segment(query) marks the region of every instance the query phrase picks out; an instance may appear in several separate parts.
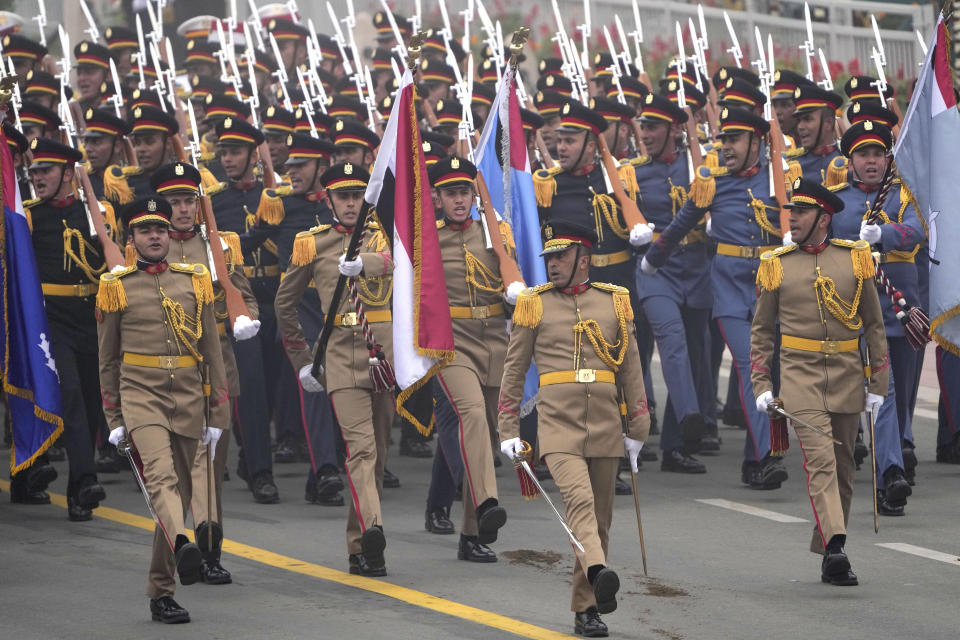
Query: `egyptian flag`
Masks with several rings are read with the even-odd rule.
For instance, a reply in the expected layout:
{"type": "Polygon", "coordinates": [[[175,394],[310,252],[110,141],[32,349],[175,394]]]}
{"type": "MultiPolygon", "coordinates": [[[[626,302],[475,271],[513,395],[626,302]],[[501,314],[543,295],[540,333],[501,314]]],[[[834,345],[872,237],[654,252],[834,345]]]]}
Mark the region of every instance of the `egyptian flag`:
{"type": "Polygon", "coordinates": [[[415,416],[403,406],[413,393],[424,385],[454,354],[454,339],[434,212],[415,108],[416,91],[411,71],[406,69],[392,108],[365,195],[365,201],[375,208],[384,229],[389,235],[392,227],[392,248],[395,267],[392,305],[394,366],[399,394],[397,400],[397,411],[425,434],[430,433],[429,416],[415,416]]]}

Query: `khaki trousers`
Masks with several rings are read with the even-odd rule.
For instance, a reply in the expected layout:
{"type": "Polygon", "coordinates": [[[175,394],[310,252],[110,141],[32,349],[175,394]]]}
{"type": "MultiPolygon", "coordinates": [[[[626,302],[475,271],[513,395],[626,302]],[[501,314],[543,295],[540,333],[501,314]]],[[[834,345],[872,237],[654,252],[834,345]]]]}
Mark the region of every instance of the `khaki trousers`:
{"type": "Polygon", "coordinates": [[[588,567],[595,565],[605,565],[615,492],[615,481],[620,458],[584,458],[578,455],[563,453],[550,453],[545,456],[545,460],[565,505],[565,517],[574,534],[584,548],[584,552],[576,551],[576,561],[573,571],[571,611],[581,612],[596,604],[592,588],[587,578],[588,567]]]}
{"type": "Polygon", "coordinates": [[[486,499],[498,497],[490,436],[490,424],[496,424],[499,387],[481,386],[475,372],[467,367],[451,366],[445,368],[437,375],[440,387],[457,415],[459,423],[458,437],[464,466],[463,494],[471,499],[464,501],[461,531],[464,535],[475,536],[478,532],[476,510],[486,499]]]}
{"type": "Polygon", "coordinates": [[[347,523],[347,541],[348,555],[361,553],[361,535],[367,528],[376,525],[383,525],[380,500],[390,432],[394,414],[395,401],[391,392],[375,393],[368,389],[350,388],[336,391],[330,395],[330,400],[344,440],[347,456],[345,464],[351,500],[347,523]]]}
{"type": "Polygon", "coordinates": [[[226,468],[229,444],[231,433],[225,429],[217,443],[213,464],[214,503],[212,511],[209,502],[207,451],[207,446],[199,443],[191,474],[193,491],[191,498],[191,509],[195,527],[203,522],[210,520],[222,524],[222,504],[221,500],[222,484],[226,468]]]}
{"type": "Polygon", "coordinates": [[[847,414],[831,413],[820,410],[799,410],[794,413],[800,419],[834,436],[843,445],[834,445],[830,438],[798,425],[795,429],[804,457],[804,468],[807,474],[807,487],[816,520],[810,547],[811,552],[822,554],[826,545],[834,535],[845,535],[848,521],[853,490],[855,466],[853,450],[859,422],[859,414],[847,414]]]}
{"type": "Polygon", "coordinates": [[[181,436],[157,425],[144,425],[131,430],[130,435],[143,463],[143,474],[146,488],[160,524],[155,528],[151,561],[146,594],[152,599],[174,594],[175,580],[175,562],[173,548],[177,535],[186,535],[185,519],[191,496],[191,470],[196,454],[198,440],[181,436]]]}

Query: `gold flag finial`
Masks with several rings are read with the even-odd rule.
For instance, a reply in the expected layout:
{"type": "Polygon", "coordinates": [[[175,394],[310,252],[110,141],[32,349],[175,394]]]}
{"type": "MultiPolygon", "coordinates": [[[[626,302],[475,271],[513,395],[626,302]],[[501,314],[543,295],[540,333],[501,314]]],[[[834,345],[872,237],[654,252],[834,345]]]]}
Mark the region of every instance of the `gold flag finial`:
{"type": "Polygon", "coordinates": [[[524,26],[513,32],[510,45],[510,64],[515,67],[517,64],[519,56],[529,37],[530,31],[529,27],[524,26]]]}
{"type": "Polygon", "coordinates": [[[406,62],[407,66],[411,71],[415,71],[417,66],[417,62],[420,56],[421,50],[422,47],[426,38],[426,34],[424,31],[420,30],[412,36],[407,44],[407,51],[406,62]]]}

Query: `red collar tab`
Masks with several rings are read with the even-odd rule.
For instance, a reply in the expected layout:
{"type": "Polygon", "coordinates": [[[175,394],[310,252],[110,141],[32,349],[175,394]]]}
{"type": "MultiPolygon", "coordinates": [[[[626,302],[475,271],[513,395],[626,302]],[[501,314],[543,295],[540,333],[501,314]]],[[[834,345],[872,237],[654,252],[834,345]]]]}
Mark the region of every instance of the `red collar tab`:
{"type": "Polygon", "coordinates": [[[589,281],[576,285],[570,287],[562,288],[560,291],[565,294],[570,295],[577,295],[582,293],[587,290],[590,286],[589,281]]]}
{"type": "Polygon", "coordinates": [[[65,208],[71,205],[75,200],[74,196],[72,194],[60,199],[52,199],[49,201],[52,206],[58,208],[65,208]]]}
{"type": "Polygon", "coordinates": [[[828,245],[828,241],[825,237],[821,243],[817,245],[801,245],[800,249],[810,254],[817,255],[824,251],[828,245]]]}
{"type": "Polygon", "coordinates": [[[335,222],[333,226],[334,230],[342,234],[348,235],[352,233],[355,227],[350,227],[346,226],[339,222],[335,222]]]}
{"type": "Polygon", "coordinates": [[[657,162],[666,165],[670,165],[678,158],[679,154],[674,152],[670,154],[664,154],[660,157],[656,159],[657,162]]]}
{"type": "Polygon", "coordinates": [[[183,241],[189,240],[195,236],[197,232],[195,228],[187,231],[180,231],[172,229],[169,232],[170,238],[174,240],[183,241]]]}
{"type": "Polygon", "coordinates": [[[453,230],[458,231],[463,231],[469,228],[473,222],[473,218],[467,218],[464,222],[460,223],[453,221],[449,218],[446,218],[446,226],[453,230]]]}
{"type": "Polygon", "coordinates": [[[836,144],[826,145],[811,151],[812,154],[818,156],[824,156],[833,152],[837,149],[836,144]]]}
{"type": "Polygon", "coordinates": [[[738,177],[746,177],[744,178],[752,177],[758,174],[760,170],[760,165],[758,164],[737,174],[738,177]]]}
{"type": "Polygon", "coordinates": [[[325,190],[310,192],[304,196],[307,201],[312,202],[322,202],[327,200],[327,194],[325,190]]]}
{"type": "Polygon", "coordinates": [[[853,184],[860,190],[865,193],[872,193],[878,191],[881,187],[883,183],[879,183],[875,185],[869,185],[865,183],[858,180],[853,180],[853,184]]]}
{"type": "Polygon", "coordinates": [[[168,263],[164,260],[157,263],[150,263],[138,258],[137,263],[137,268],[151,274],[160,274],[167,270],[169,267],[168,263]]]}
{"type": "Polygon", "coordinates": [[[593,172],[595,166],[594,162],[589,164],[579,169],[576,169],[570,172],[572,175],[580,177],[588,175],[593,172]]]}
{"type": "Polygon", "coordinates": [[[232,182],[231,187],[234,189],[242,191],[248,191],[256,186],[257,182],[257,178],[252,178],[247,181],[238,181],[232,182]]]}

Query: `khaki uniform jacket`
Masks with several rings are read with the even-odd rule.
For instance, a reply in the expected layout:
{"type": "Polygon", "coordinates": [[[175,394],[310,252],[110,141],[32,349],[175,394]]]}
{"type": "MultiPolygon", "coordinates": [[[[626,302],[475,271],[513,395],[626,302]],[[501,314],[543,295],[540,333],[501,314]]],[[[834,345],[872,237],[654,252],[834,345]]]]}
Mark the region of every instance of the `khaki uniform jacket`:
{"type": "MultiPolygon", "coordinates": [[[[499,263],[493,252],[487,249],[482,224],[469,219],[463,226],[442,221],[438,222],[438,233],[449,302],[452,309],[462,313],[471,313],[472,317],[451,319],[456,350],[451,365],[467,367],[476,373],[481,385],[495,387],[500,385],[509,335],[507,331],[502,282],[499,273],[499,263]],[[497,304],[500,308],[493,313],[490,308],[497,304]]],[[[507,224],[501,224],[505,247],[514,244],[507,224]]]]}
{"type": "MultiPolygon", "coordinates": [[[[228,385],[229,395],[237,398],[241,393],[236,359],[233,349],[232,329],[229,325],[225,294],[219,282],[214,282],[215,301],[214,306],[218,332],[228,385]]],[[[252,321],[258,318],[257,302],[248,280],[242,271],[243,261],[242,253],[239,249],[239,235],[231,232],[220,232],[220,236],[226,245],[224,255],[231,282],[242,294],[252,321]]],[[[179,262],[191,264],[203,264],[210,270],[206,244],[200,234],[196,233],[190,238],[181,240],[171,237],[168,259],[179,262]]],[[[218,279],[223,276],[218,273],[218,279]]]]}
{"type": "Polygon", "coordinates": [[[153,356],[183,356],[191,354],[175,333],[168,317],[161,306],[163,295],[181,305],[188,318],[187,327],[192,330],[200,295],[200,339],[186,338],[208,367],[211,391],[209,425],[225,429],[229,427],[228,391],[211,299],[213,295],[208,271],[202,265],[173,263],[165,270],[154,274],[131,266],[116,274],[102,274],[97,300],[101,390],[105,415],[110,429],[123,425],[130,431],[142,425],[159,425],[187,438],[200,438],[204,424],[204,394],[199,367],[166,368],[130,364],[123,361],[125,353],[153,356]]]}
{"type": "MultiPolygon", "coordinates": [[[[764,254],[758,276],[761,287],[751,331],[751,379],[756,397],[773,389],[770,375],[779,318],[781,335],[817,341],[842,341],[859,339],[866,342],[872,374],[869,385],[870,392],[885,397],[888,388],[889,362],[881,309],[876,288],[873,283],[873,265],[868,244],[862,241],[831,240],[821,253],[811,254],[792,245],[764,254]],[[832,279],[838,296],[848,303],[855,299],[859,285],[855,270],[862,275],[857,316],[863,322],[862,330],[849,328],[831,313],[815,286],[818,275],[832,279]]],[[[782,389],[781,395],[786,411],[823,410],[833,413],[860,413],[865,404],[864,367],[859,351],[831,353],[782,347],[780,353],[782,389]]]]}
{"type": "MultiPolygon", "coordinates": [[[[313,362],[313,349],[308,346],[298,319],[297,308],[304,291],[311,283],[315,286],[325,313],[349,314],[355,311],[346,287],[338,309],[331,311],[330,306],[339,276],[338,261],[348,247],[352,229],[338,224],[319,226],[298,234],[294,244],[290,265],[281,282],[275,301],[275,310],[285,349],[294,367],[298,370],[313,362]]],[[[360,325],[343,324],[334,327],[326,350],[326,380],[322,381],[328,393],[347,388],[373,389],[369,374],[369,354],[360,325]]],[[[391,303],[393,262],[383,232],[372,224],[368,229],[360,256],[364,266],[363,275],[355,279],[365,312],[390,315],[391,303]]],[[[370,323],[371,328],[386,357],[392,360],[392,321],[370,323]]]]}
{"type": "MultiPolygon", "coordinates": [[[[643,384],[643,375],[638,350],[634,340],[633,316],[627,289],[606,284],[593,283],[570,288],[577,294],[565,293],[548,284],[527,290],[518,297],[500,391],[499,428],[501,441],[519,435],[519,407],[522,400],[524,381],[531,359],[536,363],[540,375],[577,369],[612,370],[598,356],[587,335],[582,334],[579,364],[576,360],[576,334],[574,328],[578,321],[595,322],[607,343],[616,344],[610,350],[616,360],[620,352],[620,340],[625,332],[624,358],[616,370],[617,383],[622,387],[626,405],[627,433],[633,439],[645,441],[649,432],[650,420],[643,384]]],[[[567,453],[587,457],[620,457],[624,455],[621,414],[616,384],[600,382],[569,382],[540,386],[538,403],[539,423],[538,432],[540,455],[567,453]]]]}

